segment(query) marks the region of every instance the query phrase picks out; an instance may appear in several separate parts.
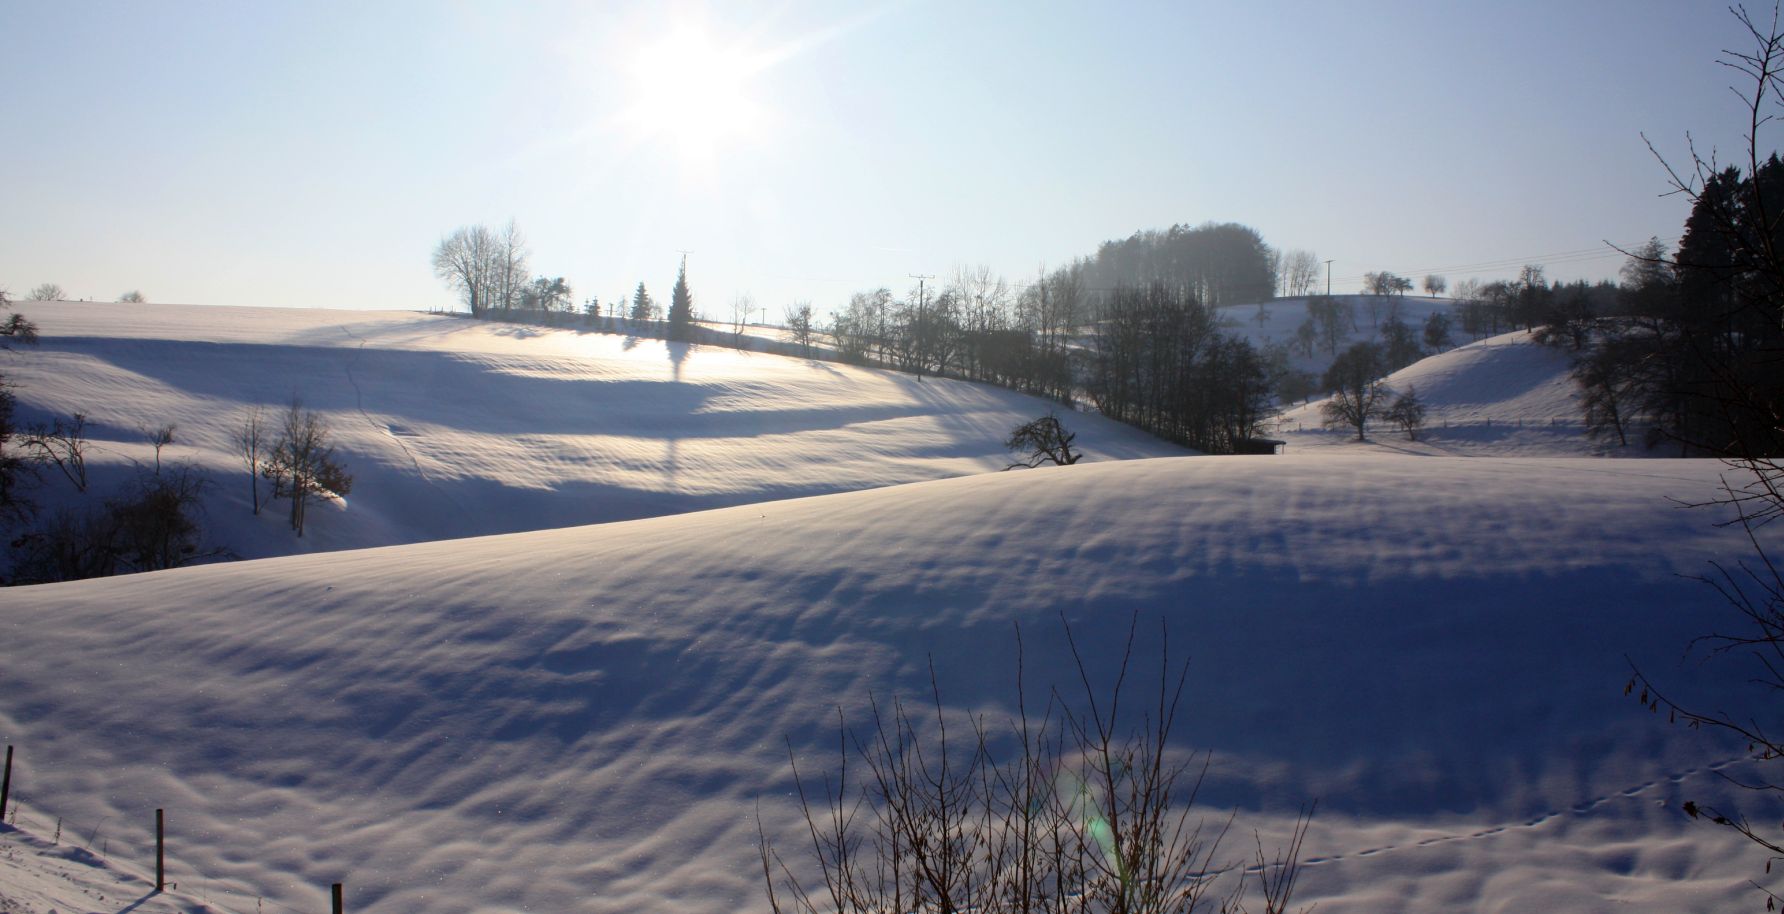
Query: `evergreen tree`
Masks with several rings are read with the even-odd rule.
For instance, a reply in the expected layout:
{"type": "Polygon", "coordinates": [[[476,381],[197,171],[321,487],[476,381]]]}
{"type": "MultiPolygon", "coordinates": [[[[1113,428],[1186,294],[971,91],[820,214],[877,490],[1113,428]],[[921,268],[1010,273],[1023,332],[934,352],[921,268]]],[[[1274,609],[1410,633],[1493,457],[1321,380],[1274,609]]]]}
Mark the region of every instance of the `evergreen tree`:
{"type": "Polygon", "coordinates": [[[642,323],[654,319],[655,305],[648,293],[644,283],[640,281],[632,297],[632,304],[629,318],[635,323],[642,323]]]}
{"type": "Polygon", "coordinates": [[[686,259],[685,254],[682,259],[675,284],[673,288],[671,302],[668,313],[668,334],[670,339],[684,340],[689,338],[693,319],[692,312],[691,297],[686,280],[686,259]]]}

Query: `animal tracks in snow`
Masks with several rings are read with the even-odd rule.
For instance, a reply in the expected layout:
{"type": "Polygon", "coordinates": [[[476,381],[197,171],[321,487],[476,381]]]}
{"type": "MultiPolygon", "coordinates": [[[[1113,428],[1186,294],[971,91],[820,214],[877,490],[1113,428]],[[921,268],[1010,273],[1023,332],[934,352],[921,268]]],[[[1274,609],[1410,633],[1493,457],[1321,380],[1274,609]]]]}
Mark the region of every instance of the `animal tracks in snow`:
{"type": "Polygon", "coordinates": [[[1664,785],[1677,784],[1700,774],[1720,771],[1743,760],[1737,757],[1698,767],[1694,767],[1612,793],[1582,801],[1562,810],[1553,810],[1516,823],[1497,825],[1469,832],[1427,837],[1408,844],[1386,844],[1349,853],[1332,854],[1308,858],[1304,865],[1318,866],[1355,858],[1368,858],[1386,853],[1428,847],[1460,841],[1471,841],[1490,838],[1509,832],[1535,829],[1561,817],[1586,815],[1613,801],[1638,797],[1664,785]]]}

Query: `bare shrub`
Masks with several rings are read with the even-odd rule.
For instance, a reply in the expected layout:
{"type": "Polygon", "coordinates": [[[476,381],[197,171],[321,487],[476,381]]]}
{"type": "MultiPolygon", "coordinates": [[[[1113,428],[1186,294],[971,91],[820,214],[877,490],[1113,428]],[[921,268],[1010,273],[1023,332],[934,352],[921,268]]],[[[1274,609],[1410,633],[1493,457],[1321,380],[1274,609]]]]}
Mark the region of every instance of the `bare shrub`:
{"type": "Polygon", "coordinates": [[[57,417],[47,424],[39,423],[30,426],[21,437],[21,445],[33,453],[34,457],[51,463],[81,492],[87,491],[88,481],[85,460],[87,441],[85,434],[86,416],[77,412],[68,421],[57,417]]]}
{"type": "Polygon", "coordinates": [[[770,908],[777,914],[833,912],[1109,912],[1113,914],[1243,912],[1249,881],[1258,879],[1268,914],[1285,911],[1292,895],[1301,843],[1312,812],[1301,815],[1286,855],[1266,862],[1260,838],[1255,872],[1221,851],[1233,821],[1230,814],[1207,823],[1193,809],[1208,759],[1182,759],[1167,748],[1183,697],[1186,664],[1173,669],[1168,651],[1161,657],[1157,693],[1143,697],[1139,723],[1123,713],[1137,617],[1112,688],[1097,691],[1068,625],[1066,632],[1083,692],[1080,710],[1070,709],[1056,692],[1039,719],[1031,718],[1017,673],[1017,715],[1005,731],[977,717],[951,728],[931,666],[932,709],[872,701],[872,720],[862,730],[852,730],[840,714],[837,769],[815,780],[793,769],[815,878],[803,881],[762,833],[760,857],[770,908]]]}

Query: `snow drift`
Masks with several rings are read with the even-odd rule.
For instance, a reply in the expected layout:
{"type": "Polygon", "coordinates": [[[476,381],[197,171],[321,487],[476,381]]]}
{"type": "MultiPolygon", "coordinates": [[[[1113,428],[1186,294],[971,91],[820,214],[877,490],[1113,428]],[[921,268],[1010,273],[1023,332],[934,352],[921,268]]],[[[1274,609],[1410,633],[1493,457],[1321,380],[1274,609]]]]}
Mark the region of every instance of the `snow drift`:
{"type": "Polygon", "coordinates": [[[180,865],[222,889],[319,909],[327,882],[346,880],[361,911],[760,911],[754,815],[795,846],[785,739],[808,770],[831,763],[836,707],[857,718],[869,694],[922,693],[932,659],[947,703],[998,718],[1010,709],[1018,623],[1034,689],[1067,676],[1060,617],[1083,639],[1094,676],[1105,683],[1134,613],[1147,633],[1163,619],[1176,653],[1193,655],[1182,745],[1213,753],[1207,806],[1275,834],[1303,800],[1321,799],[1302,898],[1327,911],[1604,909],[1666,911],[1722,909],[1756,867],[1721,830],[1685,825],[1678,801],[1727,789],[1706,772],[1740,751],[1672,730],[1620,694],[1629,658],[1709,706],[1739,700],[1739,677],[1681,662],[1683,647],[1720,609],[1691,574],[1742,550],[1741,536],[1667,500],[1708,496],[1721,468],[1708,462],[1290,456],[1145,460],[988,475],[581,528],[258,561],[0,592],[0,734],[20,746],[26,815],[105,823],[115,845],[142,851],[148,809],[173,809],[180,865]]]}

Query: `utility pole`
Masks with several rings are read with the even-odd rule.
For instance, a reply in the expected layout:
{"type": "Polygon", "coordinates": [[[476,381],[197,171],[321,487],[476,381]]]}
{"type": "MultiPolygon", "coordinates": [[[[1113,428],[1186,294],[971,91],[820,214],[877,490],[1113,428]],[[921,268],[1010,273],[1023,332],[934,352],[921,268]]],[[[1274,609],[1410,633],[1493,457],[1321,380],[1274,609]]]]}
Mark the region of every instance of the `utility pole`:
{"type": "Polygon", "coordinates": [[[1325,261],[1327,268],[1327,289],[1326,294],[1329,298],[1331,294],[1331,267],[1333,260],[1329,259],[1325,261]]]}
{"type": "Polygon", "coordinates": [[[917,278],[919,282],[919,303],[917,325],[913,330],[917,335],[915,340],[917,361],[917,380],[922,381],[924,355],[923,346],[926,331],[924,326],[925,286],[927,280],[935,277],[931,274],[906,274],[913,278],[917,278]]]}

